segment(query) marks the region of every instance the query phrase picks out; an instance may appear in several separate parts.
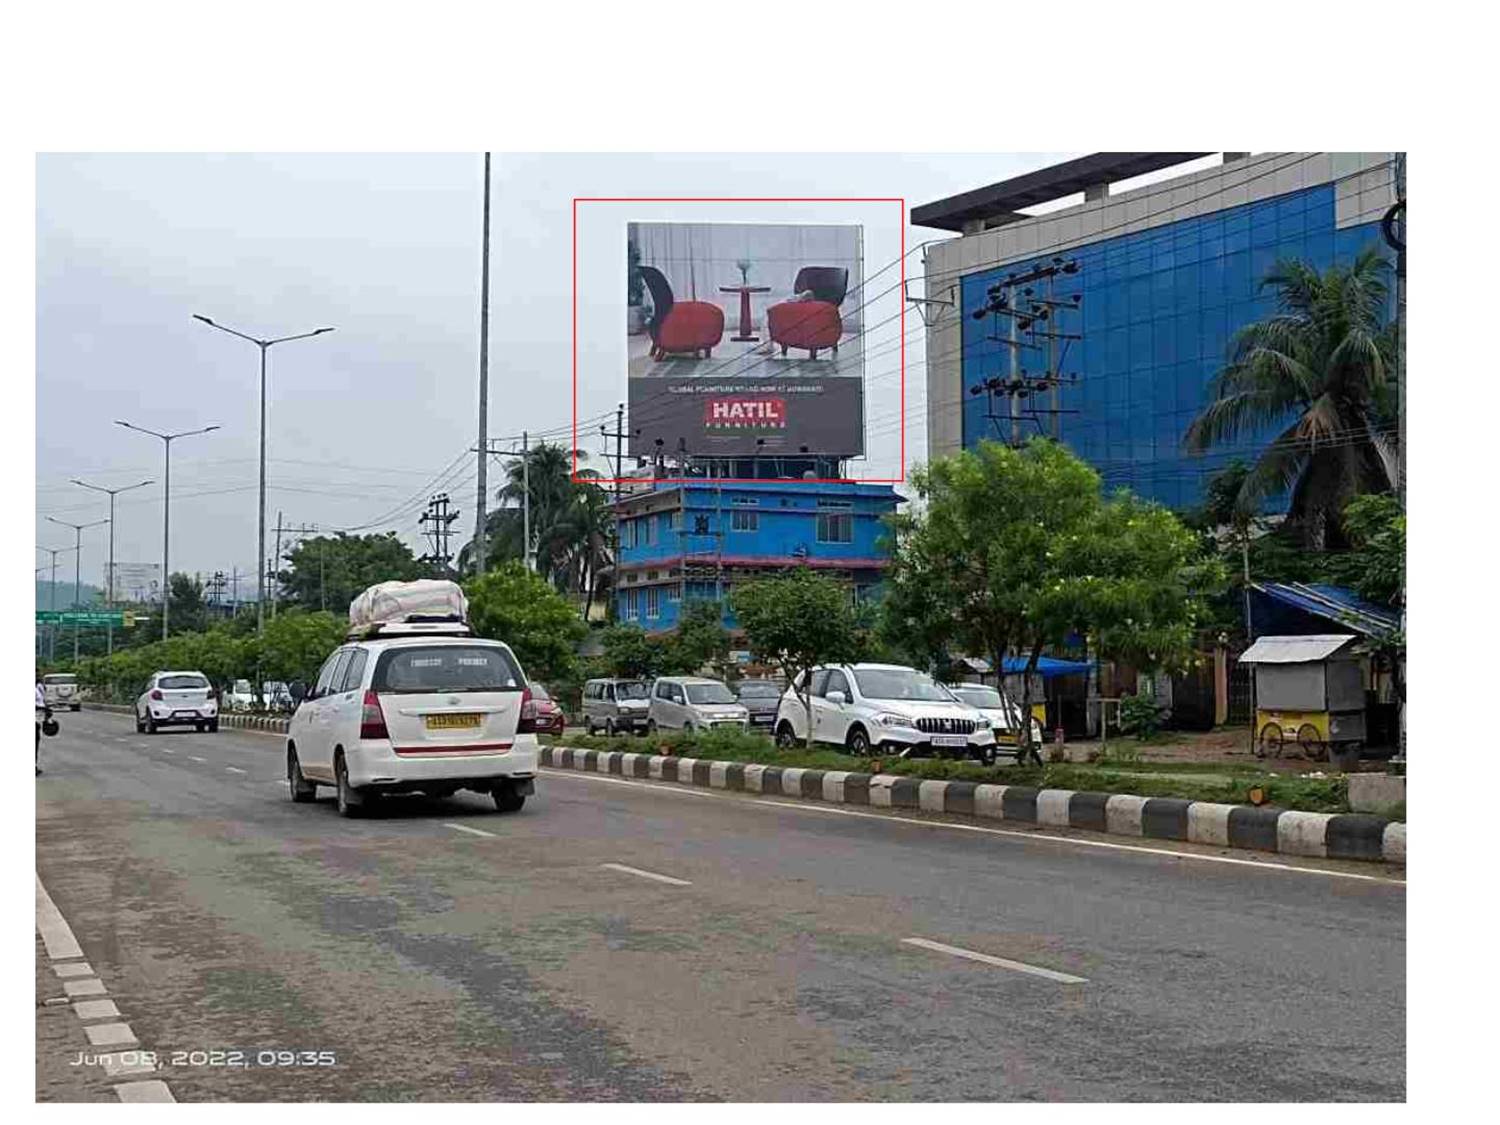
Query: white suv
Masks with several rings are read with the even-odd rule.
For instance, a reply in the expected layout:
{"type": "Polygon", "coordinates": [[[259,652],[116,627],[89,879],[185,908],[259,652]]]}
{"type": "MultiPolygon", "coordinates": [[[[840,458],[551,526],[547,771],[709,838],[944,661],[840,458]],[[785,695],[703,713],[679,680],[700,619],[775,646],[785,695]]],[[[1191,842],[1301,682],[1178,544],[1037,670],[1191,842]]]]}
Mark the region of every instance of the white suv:
{"type": "Polygon", "coordinates": [[[216,694],[207,677],[198,671],[162,671],[153,675],[135,702],[136,732],[154,734],[160,728],[173,725],[193,726],[199,731],[217,732],[218,726],[218,706],[216,694]]]}
{"type": "Polygon", "coordinates": [[[340,815],[356,816],[384,792],[421,792],[430,796],[447,796],[462,788],[492,795],[499,811],[518,811],[533,791],[539,752],[535,735],[536,710],[524,675],[511,649],[501,642],[469,636],[466,628],[415,627],[415,636],[393,626],[373,639],[352,640],[331,654],[289,723],[286,772],[293,802],[313,801],[318,784],[335,787],[340,815]]]}
{"type": "MultiPolygon", "coordinates": [[[[861,663],[815,667],[811,674],[812,742],[840,745],[857,756],[883,751],[904,757],[931,754],[994,761],[994,738],[989,722],[973,708],[960,702],[928,675],[906,666],[861,663]]],[[[801,677],[782,697],[776,724],[776,741],[785,748],[796,744],[807,735],[807,709],[798,691],[803,681],[801,677]]]]}

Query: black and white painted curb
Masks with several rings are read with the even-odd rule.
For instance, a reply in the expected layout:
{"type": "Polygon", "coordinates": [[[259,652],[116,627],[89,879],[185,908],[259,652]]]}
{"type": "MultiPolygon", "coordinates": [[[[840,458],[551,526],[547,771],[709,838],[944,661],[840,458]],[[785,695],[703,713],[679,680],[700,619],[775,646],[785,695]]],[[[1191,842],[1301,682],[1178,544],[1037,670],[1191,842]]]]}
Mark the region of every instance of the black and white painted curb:
{"type": "MultiPolygon", "coordinates": [[[[271,716],[223,712],[219,717],[220,726],[274,733],[287,733],[289,721],[285,716],[271,716]]],[[[84,708],[88,710],[96,710],[124,714],[134,714],[134,708],[129,705],[122,705],[98,703],[85,703],[84,708]]]]}
{"type": "Polygon", "coordinates": [[[1267,851],[1298,856],[1406,863],[1406,824],[1366,814],[1327,814],[1164,798],[957,781],[929,780],[893,775],[768,766],[626,752],[611,752],[547,746],[541,749],[541,764],[562,769],[839,804],[940,813],[1048,827],[1085,829],[1108,834],[1267,851]]]}
{"type": "Polygon", "coordinates": [[[176,1101],[166,1081],[143,1077],[157,1071],[153,1052],[142,1051],[134,1031],[124,1019],[84,954],[71,929],[37,875],[36,880],[36,930],[42,940],[51,970],[62,983],[64,994],[41,1003],[69,1003],[108,1080],[117,1080],[111,1087],[121,1103],[168,1103],[176,1101]]]}

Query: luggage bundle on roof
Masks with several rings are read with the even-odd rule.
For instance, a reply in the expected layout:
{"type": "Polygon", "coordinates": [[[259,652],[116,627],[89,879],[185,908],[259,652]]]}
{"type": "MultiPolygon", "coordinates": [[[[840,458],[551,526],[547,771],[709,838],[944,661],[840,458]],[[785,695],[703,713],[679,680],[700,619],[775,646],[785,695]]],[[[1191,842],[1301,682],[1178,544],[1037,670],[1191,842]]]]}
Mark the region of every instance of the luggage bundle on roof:
{"type": "Polygon", "coordinates": [[[460,585],[450,580],[419,580],[406,582],[394,581],[372,585],[350,603],[350,638],[380,635],[442,634],[453,635],[471,635],[467,617],[468,603],[460,585]]]}

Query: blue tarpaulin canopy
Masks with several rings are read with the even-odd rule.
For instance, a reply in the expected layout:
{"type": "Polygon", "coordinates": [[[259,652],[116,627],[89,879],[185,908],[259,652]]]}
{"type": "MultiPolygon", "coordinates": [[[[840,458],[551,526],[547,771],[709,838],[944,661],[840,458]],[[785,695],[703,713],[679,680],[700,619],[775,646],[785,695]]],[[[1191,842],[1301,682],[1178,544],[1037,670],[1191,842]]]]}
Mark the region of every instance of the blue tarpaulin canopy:
{"type": "MultiPolygon", "coordinates": [[[[1400,626],[1399,611],[1362,600],[1352,591],[1346,588],[1323,584],[1285,583],[1253,583],[1252,588],[1278,606],[1290,608],[1326,621],[1332,621],[1349,630],[1365,636],[1380,637],[1397,631],[1400,626]]],[[[1279,628],[1263,628],[1261,614],[1255,614],[1256,633],[1283,631],[1279,628]]],[[[1288,633],[1307,630],[1285,629],[1288,633]]]]}
{"type": "MultiPolygon", "coordinates": [[[[1063,675],[1086,674],[1092,670],[1091,663],[1041,656],[1038,661],[1036,673],[1045,679],[1063,675]]],[[[1005,657],[1003,668],[1005,675],[1021,675],[1025,671],[1027,660],[1021,657],[1005,657]]],[[[965,657],[965,663],[977,673],[988,674],[992,672],[992,664],[983,658],[965,657]]]]}

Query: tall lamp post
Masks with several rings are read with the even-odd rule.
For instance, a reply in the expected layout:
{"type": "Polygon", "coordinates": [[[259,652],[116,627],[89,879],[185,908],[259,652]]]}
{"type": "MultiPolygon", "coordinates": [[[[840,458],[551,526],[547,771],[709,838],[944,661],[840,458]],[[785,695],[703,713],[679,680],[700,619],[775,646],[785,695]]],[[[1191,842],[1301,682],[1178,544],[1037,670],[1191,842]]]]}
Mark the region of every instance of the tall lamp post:
{"type": "Polygon", "coordinates": [[[208,433],[221,428],[217,424],[190,431],[163,433],[117,419],[117,425],[158,438],[164,441],[163,545],[162,596],[162,640],[167,639],[169,626],[170,577],[169,560],[170,499],[170,459],[171,443],[178,438],[208,433]]]}
{"type": "Polygon", "coordinates": [[[257,579],[257,635],[263,634],[265,615],[266,556],[265,551],[266,525],[267,373],[267,353],[270,347],[280,343],[308,338],[333,331],[333,327],[323,327],[309,332],[269,339],[257,338],[217,323],[206,316],[194,314],[194,318],[212,327],[255,344],[260,350],[260,418],[257,579]]]}
{"type": "MultiPolygon", "coordinates": [[[[51,548],[38,546],[36,549],[50,554],[49,611],[56,611],[56,572],[58,555],[78,548],[51,548]]],[[[49,648],[48,663],[55,662],[55,643],[58,624],[54,621],[49,623],[48,638],[49,648]]]]}
{"type": "MultiPolygon", "coordinates": [[[[110,502],[109,517],[109,549],[106,582],[106,608],[112,611],[115,605],[114,592],[115,565],[114,550],[115,526],[115,496],[120,493],[149,485],[155,482],[149,479],[133,485],[111,489],[73,478],[71,482],[88,489],[107,494],[110,502]]],[[[107,625],[107,653],[112,654],[112,635],[113,631],[112,622],[107,625]]]]}
{"type": "MultiPolygon", "coordinates": [[[[110,522],[106,518],[83,524],[77,524],[47,516],[48,521],[73,528],[75,532],[75,596],[73,605],[76,613],[81,597],[81,531],[110,522]]],[[[75,618],[73,637],[73,658],[75,665],[79,657],[79,625],[75,618]]]]}

